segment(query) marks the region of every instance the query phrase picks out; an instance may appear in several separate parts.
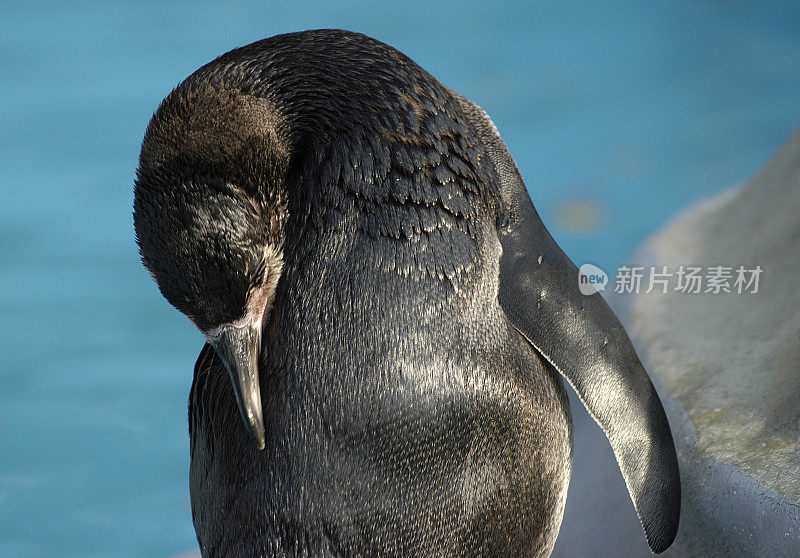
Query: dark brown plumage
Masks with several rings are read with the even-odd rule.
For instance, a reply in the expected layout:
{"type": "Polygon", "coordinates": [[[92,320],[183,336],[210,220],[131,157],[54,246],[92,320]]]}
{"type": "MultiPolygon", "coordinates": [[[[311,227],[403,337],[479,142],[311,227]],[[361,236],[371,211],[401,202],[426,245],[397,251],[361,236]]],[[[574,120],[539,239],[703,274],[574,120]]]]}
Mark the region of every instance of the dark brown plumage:
{"type": "Polygon", "coordinates": [[[664,550],[675,535],[680,498],[675,453],[663,409],[621,326],[600,297],[579,295],[577,271],[541,225],[512,159],[487,116],[394,49],[357,33],[325,30],[277,36],[227,53],[191,75],[162,102],[145,135],[136,186],[135,225],[143,260],[165,296],[210,338],[197,362],[190,400],[192,511],[202,551],[208,556],[536,556],[550,553],[560,525],[571,467],[571,419],[559,372],[567,378],[610,438],[653,550],[664,550]]]}

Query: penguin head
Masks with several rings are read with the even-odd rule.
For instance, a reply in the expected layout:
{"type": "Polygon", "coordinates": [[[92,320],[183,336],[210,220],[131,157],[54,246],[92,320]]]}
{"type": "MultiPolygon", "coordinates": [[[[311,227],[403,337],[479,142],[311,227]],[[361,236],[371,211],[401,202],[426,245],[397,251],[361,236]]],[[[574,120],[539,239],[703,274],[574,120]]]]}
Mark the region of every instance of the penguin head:
{"type": "Polygon", "coordinates": [[[195,324],[217,351],[230,374],[241,414],[259,449],[264,447],[264,432],[258,374],[261,331],[268,317],[282,268],[283,227],[287,216],[282,189],[286,166],[285,151],[279,147],[279,124],[265,101],[220,87],[181,85],[167,97],[151,120],[144,138],[135,186],[134,205],[134,226],[143,263],[154,278],[163,296],[195,324]]]}

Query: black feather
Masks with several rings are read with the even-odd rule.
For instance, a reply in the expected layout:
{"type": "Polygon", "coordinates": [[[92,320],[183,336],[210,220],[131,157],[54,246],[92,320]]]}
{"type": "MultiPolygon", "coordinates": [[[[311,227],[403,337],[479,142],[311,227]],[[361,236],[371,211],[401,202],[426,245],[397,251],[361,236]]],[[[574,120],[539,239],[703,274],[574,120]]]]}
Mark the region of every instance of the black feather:
{"type": "Polygon", "coordinates": [[[238,317],[264,247],[281,247],[282,267],[272,309],[263,321],[259,372],[267,447],[259,452],[246,432],[225,367],[208,344],[198,359],[190,399],[192,512],[201,548],[205,556],[536,556],[550,553],[559,529],[571,469],[572,437],[569,407],[559,374],[528,341],[525,325],[507,317],[508,304],[531,305],[525,295],[510,303],[503,265],[506,235],[518,223],[482,124],[463,101],[404,55],[377,41],[353,32],[322,30],[277,36],[230,52],[198,70],[169,95],[153,118],[145,137],[136,186],[135,225],[143,259],[167,299],[205,330],[238,317]]]}

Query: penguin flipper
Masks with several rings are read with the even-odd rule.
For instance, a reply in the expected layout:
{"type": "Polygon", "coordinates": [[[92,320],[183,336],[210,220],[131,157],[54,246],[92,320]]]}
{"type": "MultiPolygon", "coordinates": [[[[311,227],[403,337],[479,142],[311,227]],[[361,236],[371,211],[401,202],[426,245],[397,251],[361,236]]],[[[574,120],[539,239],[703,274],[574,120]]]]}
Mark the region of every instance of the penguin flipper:
{"type": "Polygon", "coordinates": [[[482,108],[454,93],[472,125],[476,127],[500,177],[507,220],[499,230],[502,249],[499,276],[499,302],[511,324],[549,361],[570,384],[609,440],[652,552],[660,553],[670,546],[677,532],[681,504],[679,471],[673,439],[661,402],[622,325],[600,294],[583,295],[579,290],[579,270],[557,245],[538,216],[515,163],[492,122],[482,108]]]}

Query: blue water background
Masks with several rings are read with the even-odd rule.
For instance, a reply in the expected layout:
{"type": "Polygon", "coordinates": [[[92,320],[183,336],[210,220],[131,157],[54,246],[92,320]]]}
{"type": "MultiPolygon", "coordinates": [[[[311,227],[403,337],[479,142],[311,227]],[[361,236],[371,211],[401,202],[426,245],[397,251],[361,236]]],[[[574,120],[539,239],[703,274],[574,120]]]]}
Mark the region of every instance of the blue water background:
{"type": "Polygon", "coordinates": [[[131,227],[132,182],[142,135],[156,105],[183,77],[224,51],[276,33],[331,26],[361,31],[399,48],[452,88],[470,97],[490,113],[520,166],[535,204],[560,244],[577,263],[592,262],[613,273],[643,239],[682,207],[753,175],[800,122],[800,8],[796,2],[612,2],[508,3],[497,6],[475,1],[432,6],[427,2],[405,2],[392,6],[371,2],[209,4],[201,2],[51,3],[3,1],[0,10],[0,556],[168,556],[196,545],[189,507],[186,408],[193,363],[203,341],[188,321],[166,304],[139,263],[131,227]]]}

